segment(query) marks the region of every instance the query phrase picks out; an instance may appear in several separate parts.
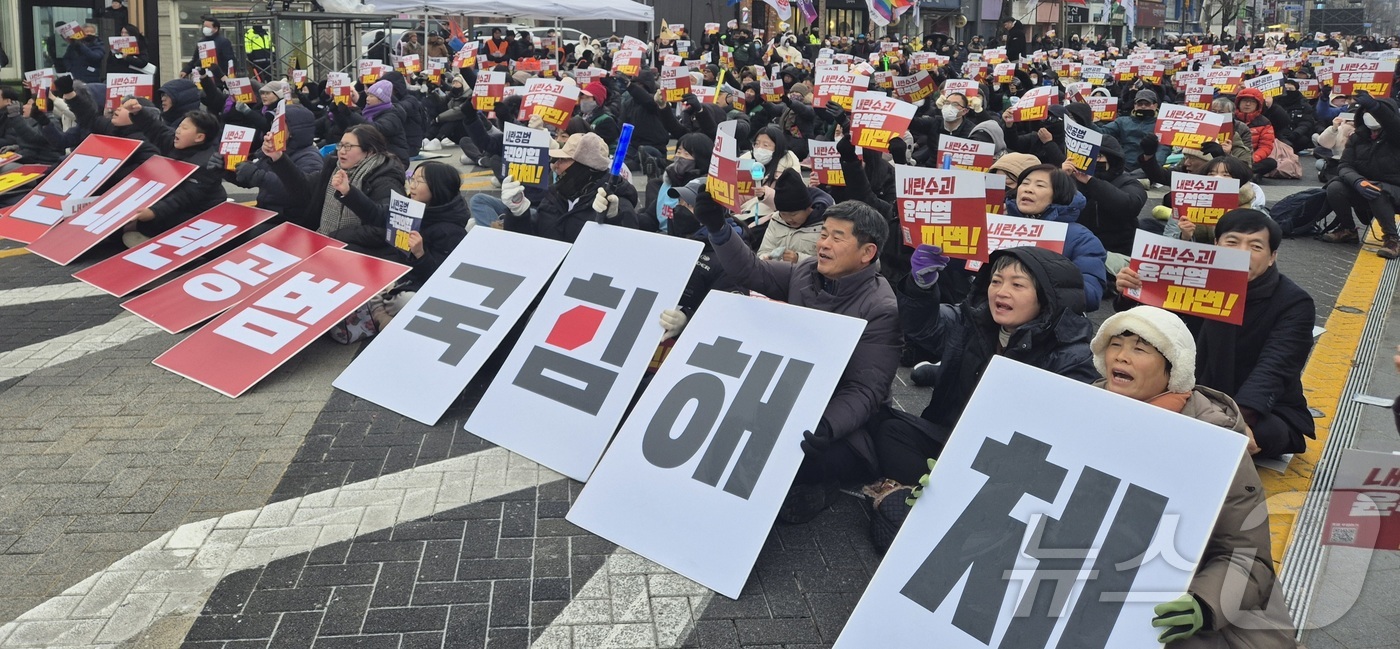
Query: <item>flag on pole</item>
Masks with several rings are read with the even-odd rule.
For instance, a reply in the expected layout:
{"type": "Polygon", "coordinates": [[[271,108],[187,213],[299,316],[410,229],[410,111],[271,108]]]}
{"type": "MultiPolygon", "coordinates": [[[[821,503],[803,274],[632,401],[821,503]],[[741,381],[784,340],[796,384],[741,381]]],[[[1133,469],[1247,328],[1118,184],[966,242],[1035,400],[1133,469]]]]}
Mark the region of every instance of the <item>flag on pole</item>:
{"type": "Polygon", "coordinates": [[[895,22],[902,15],[915,5],[914,0],[866,0],[871,13],[871,19],[877,25],[883,27],[895,22]]]}

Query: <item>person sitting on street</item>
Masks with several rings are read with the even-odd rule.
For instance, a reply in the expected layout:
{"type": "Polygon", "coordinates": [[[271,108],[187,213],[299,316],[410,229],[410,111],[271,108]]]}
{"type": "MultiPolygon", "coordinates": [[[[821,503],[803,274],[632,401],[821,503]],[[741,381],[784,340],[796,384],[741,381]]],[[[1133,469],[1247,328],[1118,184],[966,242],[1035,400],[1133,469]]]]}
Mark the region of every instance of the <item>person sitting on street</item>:
{"type": "Polygon", "coordinates": [[[1382,245],[1376,255],[1386,259],[1394,259],[1400,255],[1400,243],[1394,218],[1400,202],[1400,114],[1393,99],[1387,98],[1377,99],[1362,91],[1355,94],[1359,112],[1355,118],[1355,132],[1347,142],[1338,171],[1338,177],[1326,185],[1329,206],[1336,212],[1341,227],[1322,237],[1324,241],[1339,243],[1358,241],[1356,222],[1352,217],[1353,210],[1369,216],[1372,224],[1381,230],[1382,245]]]}
{"type": "Polygon", "coordinates": [[[807,185],[795,169],[785,169],[771,188],[765,187],[758,190],[770,196],[774,211],[767,224],[763,239],[757,251],[760,257],[767,259],[777,259],[797,263],[815,254],[817,244],[820,239],[826,210],[834,204],[832,197],[822,190],[807,185]]]}
{"type": "Polygon", "coordinates": [[[134,126],[145,133],[147,141],[159,149],[163,156],[197,166],[196,170],[162,198],[138,213],[133,223],[127,225],[121,241],[129,248],[140,245],[150,238],[174,228],[225,201],[228,196],[223,185],[224,161],[218,149],[222,126],[215,116],[202,110],[190,111],[174,130],[150,112],[145,111],[137,99],[128,99],[123,105],[134,126]]]}

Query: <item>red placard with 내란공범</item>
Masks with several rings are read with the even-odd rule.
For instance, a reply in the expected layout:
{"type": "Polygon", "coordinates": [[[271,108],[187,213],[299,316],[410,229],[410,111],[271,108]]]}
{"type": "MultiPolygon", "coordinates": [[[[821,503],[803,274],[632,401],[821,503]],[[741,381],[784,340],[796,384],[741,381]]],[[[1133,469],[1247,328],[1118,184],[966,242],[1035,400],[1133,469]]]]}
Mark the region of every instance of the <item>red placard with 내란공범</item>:
{"type": "Polygon", "coordinates": [[[1162,104],[1154,128],[1162,145],[1198,149],[1207,141],[1214,140],[1227,145],[1233,132],[1233,116],[1214,113],[1210,111],[1172,104],[1162,104]]]}
{"type": "Polygon", "coordinates": [[[849,128],[852,142],[855,146],[888,153],[891,139],[902,138],[908,130],[917,109],[913,104],[890,98],[879,92],[862,91],[855,94],[849,128]]]}
{"type": "Polygon", "coordinates": [[[1249,269],[1249,252],[1170,238],[1138,230],[1135,237],[1130,265],[1142,282],[1141,288],[1124,291],[1126,296],[1143,304],[1157,306],[1174,312],[1237,324],[1242,324],[1249,269]]]}
{"type": "Polygon", "coordinates": [[[845,186],[844,172],[841,163],[836,143],[813,140],[809,140],[809,159],[812,172],[817,178],[819,184],[831,186],[845,186]]]}
{"type": "Polygon", "coordinates": [[[941,168],[945,159],[949,160],[953,169],[987,172],[995,161],[995,144],[951,136],[943,133],[939,138],[935,161],[941,168]]]}
{"type": "Polygon", "coordinates": [[[30,252],[61,265],[68,265],[105,238],[117,232],[122,226],[136,218],[140,212],[152,206],[197,170],[197,166],[183,162],[157,156],[148,159],[94,202],[46,232],[27,248],[30,252]]]}
{"type": "Polygon", "coordinates": [[[408,266],[336,248],[324,248],[297,264],[276,279],[267,282],[243,301],[152,361],[156,365],[235,399],[410,270],[408,266]]]}
{"type": "Polygon", "coordinates": [[[32,191],[0,218],[0,237],[28,244],[36,241],[63,218],[63,201],[88,197],[104,183],[141,144],[136,141],[124,138],[100,135],[90,135],[32,191]]]}
{"type": "Polygon", "coordinates": [[[932,169],[896,164],[896,194],[903,240],[906,246],[917,247],[920,243],[940,246],[945,254],[961,259],[985,261],[986,193],[987,182],[984,174],[972,171],[932,169]]]}
{"type": "Polygon", "coordinates": [[[185,223],[142,244],[73,274],[76,278],[117,297],[121,297],[177,269],[228,242],[275,216],[273,212],[230,202],[220,204],[185,223]]]}
{"type": "Polygon", "coordinates": [[[1199,225],[1214,225],[1228,211],[1240,207],[1239,202],[1240,181],[1239,179],[1197,175],[1180,172],[1172,172],[1171,187],[1174,205],[1178,214],[1184,213],[1190,221],[1199,225]]]}
{"type": "Polygon", "coordinates": [[[244,299],[256,288],[286,272],[290,268],[321,249],[329,247],[342,248],[345,244],[332,238],[289,223],[284,223],[191,272],[123,303],[125,309],[170,333],[178,333],[215,316],[244,299]]]}

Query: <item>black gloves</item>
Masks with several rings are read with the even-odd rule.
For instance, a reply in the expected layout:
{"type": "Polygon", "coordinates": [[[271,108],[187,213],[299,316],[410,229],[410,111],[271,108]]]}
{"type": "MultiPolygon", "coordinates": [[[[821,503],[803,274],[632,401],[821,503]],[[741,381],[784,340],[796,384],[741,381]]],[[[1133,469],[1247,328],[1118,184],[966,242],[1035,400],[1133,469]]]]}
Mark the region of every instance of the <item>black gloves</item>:
{"type": "Polygon", "coordinates": [[[814,431],[806,431],[802,434],[804,438],[800,446],[807,455],[817,456],[823,454],[835,440],[833,430],[823,417],[814,431]]]}
{"type": "Polygon", "coordinates": [[[1223,157],[1227,154],[1219,143],[1213,140],[1210,140],[1203,143],[1201,147],[1201,151],[1212,158],[1223,157]]]}
{"type": "Polygon", "coordinates": [[[842,106],[833,100],[829,100],[823,112],[817,114],[818,116],[829,122],[839,125],[844,125],[848,120],[842,106]]]}
{"type": "Polygon", "coordinates": [[[54,78],[52,86],[54,96],[62,97],[74,92],[74,79],[70,76],[59,75],[54,78]]]}
{"type": "Polygon", "coordinates": [[[255,163],[250,161],[246,161],[238,164],[235,168],[235,177],[234,184],[240,187],[247,188],[254,188],[258,186],[267,171],[255,163]]]}
{"type": "Polygon", "coordinates": [[[1159,140],[1155,133],[1143,137],[1140,143],[1141,150],[1144,157],[1153,157],[1157,154],[1159,147],[1159,140]]]}
{"type": "Polygon", "coordinates": [[[702,190],[699,194],[693,210],[694,216],[713,238],[723,233],[727,234],[729,230],[725,222],[724,208],[714,201],[707,190],[702,190]]]}
{"type": "Polygon", "coordinates": [[[856,156],[855,146],[852,143],[850,134],[848,131],[836,144],[836,150],[842,159],[855,160],[856,156]]]}
{"type": "Polygon", "coordinates": [[[908,143],[901,137],[891,138],[889,145],[889,150],[895,164],[908,164],[908,143]]]}
{"type": "Polygon", "coordinates": [[[686,105],[685,112],[692,113],[700,110],[702,105],[698,97],[691,93],[686,93],[682,98],[682,102],[686,105]]]}

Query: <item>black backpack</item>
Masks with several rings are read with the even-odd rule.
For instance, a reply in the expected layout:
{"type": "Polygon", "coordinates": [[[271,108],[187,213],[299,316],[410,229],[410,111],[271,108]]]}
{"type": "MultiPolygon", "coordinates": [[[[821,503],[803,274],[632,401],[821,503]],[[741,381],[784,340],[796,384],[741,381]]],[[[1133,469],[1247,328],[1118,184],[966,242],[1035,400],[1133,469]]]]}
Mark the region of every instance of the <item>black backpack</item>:
{"type": "Polygon", "coordinates": [[[1284,237],[1290,238],[1315,234],[1321,230],[1319,223],[1331,211],[1324,188],[1312,188],[1292,194],[1276,203],[1272,209],[1271,216],[1280,225],[1284,237]]]}

